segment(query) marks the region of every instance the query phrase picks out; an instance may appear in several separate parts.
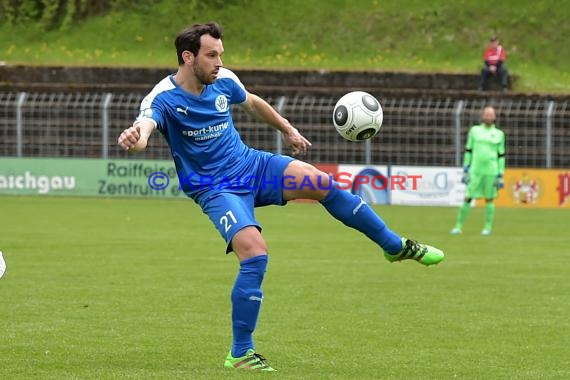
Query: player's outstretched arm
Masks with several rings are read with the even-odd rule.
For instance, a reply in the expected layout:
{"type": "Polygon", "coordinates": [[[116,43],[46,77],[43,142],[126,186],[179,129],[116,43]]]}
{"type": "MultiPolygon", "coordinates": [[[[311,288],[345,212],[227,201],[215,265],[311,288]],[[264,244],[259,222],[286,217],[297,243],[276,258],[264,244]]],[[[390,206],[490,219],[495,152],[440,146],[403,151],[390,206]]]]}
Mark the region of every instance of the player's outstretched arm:
{"type": "Polygon", "coordinates": [[[132,126],[124,130],[120,135],[118,139],[118,145],[122,148],[129,151],[134,152],[138,152],[144,150],[148,144],[148,140],[150,136],[155,128],[155,125],[149,120],[140,120],[135,122],[132,126]]]}
{"type": "Polygon", "coordinates": [[[292,149],[292,154],[296,155],[301,153],[305,153],[312,144],[305,137],[301,135],[299,131],[291,125],[289,121],[282,116],[269,104],[264,100],[258,96],[250,93],[248,93],[246,102],[242,104],[246,112],[258,119],[267,123],[282,132],[285,143],[286,146],[292,149]]]}

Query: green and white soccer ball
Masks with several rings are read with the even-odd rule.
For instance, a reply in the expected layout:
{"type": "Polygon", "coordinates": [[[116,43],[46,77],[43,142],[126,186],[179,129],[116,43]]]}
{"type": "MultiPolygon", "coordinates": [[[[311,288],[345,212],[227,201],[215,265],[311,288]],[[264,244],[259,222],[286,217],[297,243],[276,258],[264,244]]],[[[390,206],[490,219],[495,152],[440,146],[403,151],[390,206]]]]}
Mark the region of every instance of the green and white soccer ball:
{"type": "Polygon", "coordinates": [[[383,120],[383,110],[379,101],[373,96],[368,93],[361,91],[354,91],[346,94],[339,99],[334,107],[333,118],[334,125],[338,133],[344,138],[352,142],[367,140],[377,135],[381,128],[383,120]]]}

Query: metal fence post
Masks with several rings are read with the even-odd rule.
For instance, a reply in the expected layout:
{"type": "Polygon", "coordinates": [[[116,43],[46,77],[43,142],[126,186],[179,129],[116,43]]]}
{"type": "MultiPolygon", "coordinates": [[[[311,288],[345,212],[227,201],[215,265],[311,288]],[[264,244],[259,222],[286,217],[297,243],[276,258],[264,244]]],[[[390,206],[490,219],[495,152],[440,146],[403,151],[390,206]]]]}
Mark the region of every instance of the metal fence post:
{"type": "Polygon", "coordinates": [[[371,159],[372,155],[371,150],[372,150],[371,145],[371,139],[367,139],[366,141],[365,139],[365,163],[366,165],[370,165],[371,163],[371,159]]]}
{"type": "Polygon", "coordinates": [[[455,121],[455,166],[462,166],[461,158],[462,146],[461,126],[462,122],[462,114],[465,106],[465,102],[463,100],[459,100],[457,103],[453,112],[455,121]]]}
{"type": "Polygon", "coordinates": [[[25,92],[20,92],[18,95],[16,105],[16,137],[17,153],[17,157],[22,157],[23,151],[23,121],[22,108],[24,104],[28,94],[25,92]]]}
{"type": "Polygon", "coordinates": [[[112,99],[112,93],[106,93],[103,99],[102,104],[102,125],[101,123],[102,131],[102,158],[107,160],[109,151],[108,143],[109,133],[109,118],[108,109],[112,99]]]}
{"type": "Polygon", "coordinates": [[[545,120],[545,140],[546,168],[552,168],[552,118],[555,104],[554,101],[549,101],[548,103],[545,120]]]}
{"type": "MultiPolygon", "coordinates": [[[[276,130],[275,137],[276,135],[276,153],[278,154],[282,154],[283,147],[282,146],[282,136],[280,131],[276,130]]],[[[278,98],[276,107],[276,111],[281,114],[283,113],[284,108],[286,100],[286,96],[282,96],[278,98]]]]}

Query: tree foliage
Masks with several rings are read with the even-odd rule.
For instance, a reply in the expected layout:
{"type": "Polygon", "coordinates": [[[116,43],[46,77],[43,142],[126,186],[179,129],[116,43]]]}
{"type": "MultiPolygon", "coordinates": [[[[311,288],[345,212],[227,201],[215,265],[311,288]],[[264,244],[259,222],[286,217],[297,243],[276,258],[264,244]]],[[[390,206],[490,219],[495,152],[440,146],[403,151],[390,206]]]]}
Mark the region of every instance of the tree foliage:
{"type": "MultiPolygon", "coordinates": [[[[73,23],[89,17],[109,12],[136,7],[141,8],[152,4],[154,0],[0,0],[0,22],[12,25],[36,23],[43,31],[56,29],[67,30],[73,23]]],[[[250,0],[211,0],[207,2],[197,2],[198,8],[222,8],[232,5],[245,5],[250,0]]],[[[174,0],[183,9],[187,9],[189,5],[187,1],[174,0]]]]}
{"type": "Polygon", "coordinates": [[[36,23],[44,30],[60,29],[63,30],[70,28],[71,24],[82,19],[114,10],[129,7],[150,4],[151,0],[0,0],[0,18],[9,25],[36,23]]]}

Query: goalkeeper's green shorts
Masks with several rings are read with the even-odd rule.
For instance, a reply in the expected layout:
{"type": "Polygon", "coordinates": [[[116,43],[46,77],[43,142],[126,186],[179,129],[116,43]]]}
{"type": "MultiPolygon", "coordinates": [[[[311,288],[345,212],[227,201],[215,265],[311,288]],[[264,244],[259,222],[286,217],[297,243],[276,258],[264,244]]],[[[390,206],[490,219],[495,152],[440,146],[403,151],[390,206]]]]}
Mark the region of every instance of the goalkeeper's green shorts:
{"type": "Polygon", "coordinates": [[[482,198],[487,199],[495,199],[498,193],[496,185],[497,175],[475,175],[471,174],[469,178],[469,182],[467,188],[466,197],[469,198],[478,199],[482,198]]]}

